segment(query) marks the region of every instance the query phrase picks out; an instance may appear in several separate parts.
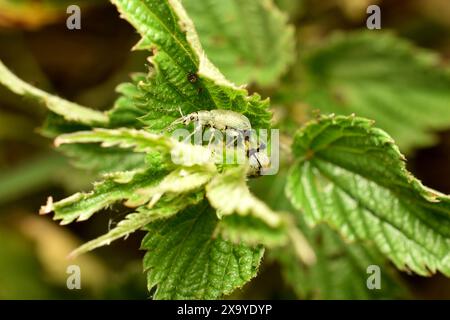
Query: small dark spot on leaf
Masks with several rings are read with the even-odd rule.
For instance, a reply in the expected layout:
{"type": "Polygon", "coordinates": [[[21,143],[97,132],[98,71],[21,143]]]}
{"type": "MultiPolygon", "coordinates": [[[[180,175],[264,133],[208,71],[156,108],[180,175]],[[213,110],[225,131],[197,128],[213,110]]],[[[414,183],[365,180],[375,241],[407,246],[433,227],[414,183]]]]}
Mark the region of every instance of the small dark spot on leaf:
{"type": "Polygon", "coordinates": [[[198,75],[195,73],[189,73],[187,77],[187,78],[189,82],[194,84],[195,83],[198,81],[198,75]]]}

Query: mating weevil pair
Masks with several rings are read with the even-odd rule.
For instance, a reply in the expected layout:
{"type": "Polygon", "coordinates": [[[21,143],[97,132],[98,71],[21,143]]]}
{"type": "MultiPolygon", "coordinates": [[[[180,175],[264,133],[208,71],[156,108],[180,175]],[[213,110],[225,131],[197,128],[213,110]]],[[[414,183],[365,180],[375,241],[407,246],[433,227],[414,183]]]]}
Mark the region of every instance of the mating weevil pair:
{"type": "Polygon", "coordinates": [[[193,135],[199,128],[208,127],[213,130],[218,130],[226,133],[234,137],[233,143],[242,137],[246,148],[246,153],[249,160],[249,176],[257,176],[261,175],[261,171],[265,168],[269,167],[270,161],[267,155],[263,152],[261,152],[266,146],[262,144],[255,148],[251,147],[251,139],[250,135],[252,130],[250,122],[247,117],[239,113],[229,110],[215,109],[210,111],[204,110],[195,112],[185,115],[183,115],[180,109],[181,116],[170,125],[167,130],[170,130],[174,127],[179,124],[187,125],[191,123],[196,122],[198,125],[192,134],[193,135]]]}

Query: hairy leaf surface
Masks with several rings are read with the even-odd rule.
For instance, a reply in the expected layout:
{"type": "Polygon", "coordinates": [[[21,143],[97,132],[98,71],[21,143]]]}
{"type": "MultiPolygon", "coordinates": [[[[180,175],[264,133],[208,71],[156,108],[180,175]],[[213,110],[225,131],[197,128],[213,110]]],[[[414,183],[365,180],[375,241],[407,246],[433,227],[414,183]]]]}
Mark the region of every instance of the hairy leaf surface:
{"type": "Polygon", "coordinates": [[[338,229],[343,236],[350,240],[366,240],[372,242],[400,269],[413,271],[421,275],[428,275],[439,271],[450,276],[450,197],[425,187],[405,169],[404,158],[391,138],[383,131],[373,127],[373,123],[365,119],[353,117],[323,117],[309,124],[295,135],[293,151],[298,160],[291,171],[286,190],[288,195],[295,207],[303,211],[306,220],[311,223],[324,221],[338,229]]]}
{"type": "Polygon", "coordinates": [[[262,246],[251,247],[240,244],[234,244],[219,237],[214,236],[219,221],[214,211],[207,203],[203,202],[180,213],[166,220],[158,220],[145,227],[148,232],[142,243],[142,249],[147,251],[144,260],[144,267],[148,272],[148,289],[156,288],[153,298],[158,299],[216,299],[228,294],[241,287],[256,275],[263,253],[262,246]]]}
{"type": "MultiPolygon", "coordinates": [[[[142,37],[141,41],[136,45],[136,49],[145,49],[153,51],[153,56],[149,59],[152,65],[149,75],[138,82],[134,94],[137,99],[132,107],[128,104],[117,104],[110,114],[112,118],[117,118],[115,113],[141,115],[140,120],[147,126],[155,130],[165,129],[172,121],[180,116],[179,109],[185,114],[200,110],[221,109],[228,109],[242,113],[247,116],[255,128],[269,128],[270,114],[267,109],[269,101],[263,100],[256,94],[249,96],[245,89],[238,87],[227,80],[208,59],[202,49],[192,22],[189,18],[178,0],[138,0],[134,1],[118,0],[111,0],[119,9],[122,16],[132,24],[142,37]]],[[[128,87],[129,92],[134,90],[128,87]]]]}

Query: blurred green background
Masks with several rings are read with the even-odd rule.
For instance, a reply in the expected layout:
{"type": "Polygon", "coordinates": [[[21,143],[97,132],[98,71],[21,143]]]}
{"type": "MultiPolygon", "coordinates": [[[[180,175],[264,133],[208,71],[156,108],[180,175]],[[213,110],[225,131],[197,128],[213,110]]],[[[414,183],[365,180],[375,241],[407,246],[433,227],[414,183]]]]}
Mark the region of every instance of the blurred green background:
{"type": "MultiPolygon", "coordinates": [[[[123,299],[145,299],[149,297],[141,264],[143,253],[137,250],[142,236],[139,232],[123,240],[72,261],[66,259],[67,254],[83,242],[104,233],[122,218],[119,208],[112,208],[106,212],[94,216],[90,221],[61,227],[47,216],[41,217],[36,214],[49,195],[60,199],[80,190],[90,190],[90,173],[76,169],[63,157],[53,150],[52,141],[39,135],[39,128],[45,119],[46,110],[29,101],[19,98],[0,87],[0,299],[86,299],[90,298],[123,299]],[[82,290],[68,290],[66,286],[66,267],[72,264],[81,265],[82,290]]],[[[0,59],[21,78],[38,87],[84,105],[103,110],[110,109],[117,96],[114,90],[117,84],[127,81],[130,73],[146,70],[146,52],[129,52],[139,38],[132,27],[119,18],[115,8],[106,1],[64,1],[0,0],[0,59]],[[69,4],[79,4],[82,8],[82,29],[70,31],[66,27],[66,9],[69,4]]],[[[450,0],[398,0],[394,1],[340,0],[315,1],[309,0],[278,0],[277,4],[289,14],[290,22],[297,27],[298,46],[323,41],[324,37],[336,30],[347,32],[357,29],[365,29],[367,5],[378,4],[382,7],[382,28],[392,30],[419,46],[434,50],[443,57],[443,63],[447,68],[450,57],[450,0]]],[[[409,169],[427,185],[450,195],[450,131],[439,133],[438,143],[432,147],[416,150],[408,155],[409,169]]],[[[294,298],[294,293],[281,279],[279,266],[266,258],[260,276],[232,297],[237,298],[294,298]]],[[[450,298],[450,281],[439,275],[428,279],[402,274],[416,299],[450,298]]],[[[270,200],[273,195],[270,190],[274,180],[266,179],[254,187],[259,196],[270,200]]],[[[264,96],[272,96],[277,88],[266,88],[251,84],[250,89],[260,92],[264,96]]]]}

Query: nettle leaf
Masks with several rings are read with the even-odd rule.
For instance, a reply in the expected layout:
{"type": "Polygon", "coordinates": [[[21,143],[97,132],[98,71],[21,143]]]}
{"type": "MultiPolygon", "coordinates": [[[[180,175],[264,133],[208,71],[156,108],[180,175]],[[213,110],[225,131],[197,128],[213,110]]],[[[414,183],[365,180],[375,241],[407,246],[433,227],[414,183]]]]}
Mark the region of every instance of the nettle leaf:
{"type": "Polygon", "coordinates": [[[142,38],[135,48],[152,50],[153,55],[150,60],[152,66],[149,75],[137,82],[136,91],[127,86],[126,91],[134,96],[134,106],[127,103],[118,103],[108,115],[112,118],[118,119],[117,114],[127,114],[138,115],[144,124],[154,130],[161,130],[166,128],[172,121],[180,116],[179,109],[185,114],[200,110],[221,109],[227,109],[239,112],[248,117],[254,128],[270,128],[269,123],[271,116],[268,110],[269,100],[263,100],[256,94],[249,96],[246,90],[231,83],[212,65],[202,50],[192,22],[189,18],[178,0],[138,0],[134,1],[120,0],[112,0],[124,18],[132,24],[140,34],[142,38]]]}
{"type": "Polygon", "coordinates": [[[142,73],[136,73],[131,76],[131,82],[123,83],[116,87],[116,92],[120,94],[119,98],[116,100],[112,110],[108,113],[110,121],[110,126],[115,128],[122,127],[128,127],[141,128],[144,124],[138,119],[146,114],[145,110],[148,106],[145,102],[145,93],[138,88],[138,84],[146,80],[146,75],[142,73]]]}
{"type": "Polygon", "coordinates": [[[303,99],[314,108],[326,113],[348,114],[353,113],[376,120],[378,126],[390,133],[404,152],[410,151],[411,148],[427,146],[435,142],[436,138],[430,131],[450,128],[450,74],[439,66],[439,57],[429,52],[415,47],[406,41],[385,32],[361,32],[363,33],[338,34],[319,48],[308,51],[304,55],[305,81],[301,83],[305,90],[303,99]]]}
{"type": "Polygon", "coordinates": [[[288,237],[286,222],[279,213],[273,212],[268,206],[251,194],[245,180],[245,171],[248,169],[245,166],[226,168],[220,175],[216,175],[206,187],[206,195],[212,207],[216,209],[217,213],[221,220],[218,230],[222,237],[236,243],[263,244],[271,246],[277,246],[287,243],[288,237]]]}
{"type": "Polygon", "coordinates": [[[383,131],[374,127],[372,122],[362,118],[325,116],[308,125],[297,133],[294,140],[293,151],[298,160],[291,171],[286,189],[288,196],[295,207],[303,211],[306,220],[311,224],[325,221],[337,229],[348,240],[365,240],[371,242],[400,269],[413,271],[421,275],[428,275],[439,271],[450,277],[450,197],[425,187],[406,170],[404,158],[391,138],[383,131]]]}
{"type": "Polygon", "coordinates": [[[76,256],[103,246],[108,245],[115,240],[126,237],[130,234],[144,227],[150,223],[159,219],[167,218],[186,208],[187,207],[197,203],[203,199],[203,193],[193,193],[195,194],[179,195],[166,195],[162,198],[152,207],[144,206],[140,207],[134,212],[126,216],[124,220],[120,221],[115,228],[111,229],[108,233],[86,243],[81,246],[71,253],[72,256],[76,256]]]}
{"type": "Polygon", "coordinates": [[[89,131],[83,131],[62,135],[55,139],[55,145],[59,146],[63,144],[100,143],[102,147],[115,147],[124,148],[139,153],[145,153],[149,154],[153,157],[156,153],[164,156],[167,163],[186,166],[201,165],[208,166],[215,169],[214,162],[221,155],[216,155],[208,148],[198,145],[192,145],[187,143],[179,142],[172,138],[151,133],[144,130],[139,130],[122,128],[120,129],[96,129],[89,131]]]}
{"type": "MultiPolygon", "coordinates": [[[[81,169],[88,170],[95,174],[99,175],[111,172],[135,170],[142,169],[145,164],[145,154],[131,151],[133,150],[122,149],[117,147],[103,148],[99,145],[93,144],[72,144],[61,145],[57,150],[61,152],[66,156],[69,157],[73,166],[81,169]]],[[[72,122],[67,122],[64,118],[53,113],[49,113],[43,126],[40,130],[40,133],[49,138],[54,138],[64,134],[82,131],[88,131],[92,129],[90,126],[82,125],[72,122]]],[[[109,126],[113,126],[112,121],[109,126]]]]}
{"type": "Polygon", "coordinates": [[[214,235],[219,221],[215,212],[205,201],[195,206],[189,208],[166,220],[159,220],[149,224],[146,228],[148,233],[142,242],[142,248],[148,251],[144,259],[144,269],[148,271],[148,284],[149,290],[156,287],[153,297],[157,299],[216,299],[228,294],[240,287],[256,276],[264,250],[261,246],[251,247],[232,243],[214,235]]]}
{"type": "Polygon", "coordinates": [[[0,61],[0,83],[13,92],[19,95],[36,100],[44,105],[53,112],[60,115],[68,121],[74,121],[83,124],[104,126],[109,122],[108,117],[104,113],[90,109],[45,92],[23,81],[16,76],[0,61]]]}
{"type": "Polygon", "coordinates": [[[299,257],[307,264],[313,264],[315,260],[315,255],[307,241],[297,228],[295,228],[288,216],[284,214],[274,212],[263,202],[256,198],[249,190],[245,180],[245,173],[247,169],[244,165],[240,167],[226,168],[222,174],[217,174],[206,186],[206,196],[211,204],[217,211],[217,215],[223,219],[219,230],[224,237],[233,241],[243,241],[247,243],[253,244],[257,243],[269,246],[273,246],[285,244],[289,242],[294,248],[299,257]]]}
{"type": "Polygon", "coordinates": [[[208,182],[216,172],[216,167],[210,161],[210,151],[205,148],[179,142],[170,138],[153,134],[140,130],[122,128],[124,129],[98,129],[73,133],[59,136],[55,141],[55,145],[75,143],[100,143],[102,147],[117,147],[131,149],[139,153],[148,153],[151,157],[145,164],[145,169],[131,171],[110,173],[105,176],[106,180],[96,184],[94,191],[87,193],[78,193],[64,200],[54,203],[50,197],[48,204],[41,209],[42,214],[55,211],[55,219],[62,220],[62,224],[68,224],[75,220],[82,221],[87,219],[96,212],[116,202],[126,200],[126,206],[137,207],[151,201],[149,207],[156,203],[165,193],[184,193],[200,187],[208,182]],[[167,164],[169,155],[178,159],[178,169],[176,163],[167,164]],[[206,156],[201,157],[203,151],[206,156]]]}
{"type": "Polygon", "coordinates": [[[131,199],[135,200],[140,195],[136,194],[137,190],[156,185],[168,174],[166,170],[150,169],[142,173],[130,172],[122,172],[113,174],[103,181],[95,184],[94,190],[88,193],[77,193],[63,200],[53,203],[53,199],[50,197],[46,205],[41,208],[40,214],[46,214],[54,211],[54,220],[60,220],[63,225],[71,223],[75,220],[82,221],[89,219],[95,213],[117,202],[131,199]]]}
{"type": "MultiPolygon", "coordinates": [[[[287,286],[291,287],[299,299],[365,299],[374,298],[378,299],[401,298],[408,297],[407,290],[403,283],[385,257],[374,248],[366,243],[347,243],[333,230],[325,224],[321,224],[312,228],[307,225],[301,215],[295,215],[291,222],[292,228],[298,228],[306,238],[316,257],[314,264],[308,265],[300,260],[292,245],[268,249],[268,256],[270,260],[276,260],[281,268],[281,273],[287,286]],[[366,268],[371,265],[376,265],[380,267],[381,274],[381,289],[371,290],[366,286],[369,275],[366,268]]],[[[294,209],[283,192],[286,184],[287,171],[283,170],[276,175],[269,177],[257,186],[257,191],[270,205],[278,210],[285,210],[292,213],[294,209]]]]}
{"type": "Polygon", "coordinates": [[[182,3],[194,23],[204,49],[211,60],[225,75],[229,79],[237,84],[257,83],[263,86],[274,85],[295,59],[295,50],[294,27],[287,25],[287,17],[281,13],[271,0],[249,0],[245,1],[223,0],[208,0],[204,1],[192,0],[183,0],[182,3]]]}
{"type": "Polygon", "coordinates": [[[281,217],[270,209],[265,203],[261,201],[251,194],[246,183],[246,167],[242,166],[224,170],[225,172],[217,176],[206,186],[206,195],[212,206],[218,210],[219,216],[228,215],[235,213],[242,215],[251,215],[263,221],[268,225],[274,227],[280,226],[283,222],[281,217]]]}
{"type": "Polygon", "coordinates": [[[101,146],[94,144],[73,144],[69,145],[62,145],[59,149],[63,154],[71,159],[71,165],[80,169],[89,170],[101,174],[105,174],[110,172],[126,171],[144,169],[145,167],[145,154],[141,153],[131,152],[130,150],[117,148],[102,148],[101,146]]]}
{"type": "Polygon", "coordinates": [[[298,260],[292,249],[288,247],[284,249],[271,252],[271,256],[277,260],[282,267],[282,272],[287,284],[291,286],[298,297],[304,299],[396,299],[408,297],[407,289],[380,253],[372,247],[358,243],[349,244],[344,242],[339,235],[326,225],[319,225],[312,229],[303,224],[301,229],[306,233],[317,257],[316,262],[313,266],[306,266],[298,260]],[[370,275],[367,271],[368,266],[380,266],[380,281],[381,289],[371,290],[367,287],[367,280],[370,275]]]}

